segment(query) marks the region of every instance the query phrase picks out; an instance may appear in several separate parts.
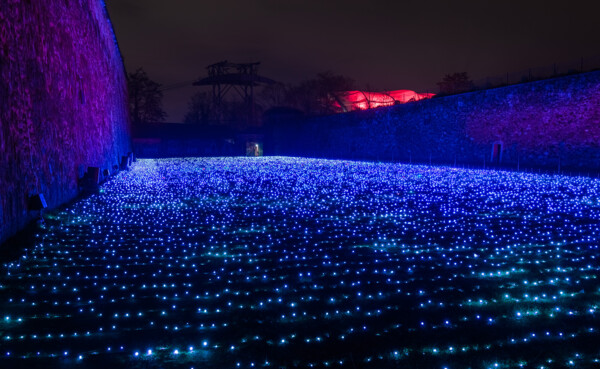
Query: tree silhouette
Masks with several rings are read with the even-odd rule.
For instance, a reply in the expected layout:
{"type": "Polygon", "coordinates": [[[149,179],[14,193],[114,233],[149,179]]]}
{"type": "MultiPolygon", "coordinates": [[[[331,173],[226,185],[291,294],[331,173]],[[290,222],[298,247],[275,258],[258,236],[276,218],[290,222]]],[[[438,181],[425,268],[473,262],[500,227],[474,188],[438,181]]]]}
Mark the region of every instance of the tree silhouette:
{"type": "Polygon", "coordinates": [[[457,73],[449,74],[445,75],[441,82],[436,83],[440,89],[440,94],[446,95],[460,93],[472,90],[474,86],[473,82],[470,79],[466,71],[465,72],[457,73]]]}
{"type": "Polygon", "coordinates": [[[264,86],[260,91],[257,97],[257,102],[258,100],[260,106],[263,110],[267,110],[271,108],[280,106],[285,105],[287,96],[289,92],[289,86],[282,83],[272,83],[264,86]]]}
{"type": "Polygon", "coordinates": [[[162,108],[162,101],[163,95],[160,89],[161,85],[151,80],[142,68],[138,68],[135,72],[128,75],[128,80],[129,100],[131,117],[134,123],[149,122],[157,122],[164,121],[166,114],[162,108]]]}
{"type": "Polygon", "coordinates": [[[215,109],[213,100],[209,94],[205,92],[198,92],[191,97],[188,103],[188,110],[184,118],[184,123],[198,124],[202,124],[207,125],[216,119],[215,116],[215,109]]]}
{"type": "Polygon", "coordinates": [[[215,125],[223,125],[238,128],[244,128],[246,125],[248,111],[247,110],[247,104],[241,101],[225,99],[221,101],[221,104],[217,106],[213,98],[210,93],[202,92],[198,92],[191,97],[188,103],[188,110],[184,117],[184,122],[190,124],[215,125]]]}
{"type": "Polygon", "coordinates": [[[286,98],[287,102],[291,105],[301,110],[306,114],[310,115],[327,114],[335,113],[335,93],[343,91],[353,90],[354,82],[351,78],[341,75],[336,75],[329,71],[317,74],[316,78],[304,81],[300,85],[289,88],[286,98]]]}

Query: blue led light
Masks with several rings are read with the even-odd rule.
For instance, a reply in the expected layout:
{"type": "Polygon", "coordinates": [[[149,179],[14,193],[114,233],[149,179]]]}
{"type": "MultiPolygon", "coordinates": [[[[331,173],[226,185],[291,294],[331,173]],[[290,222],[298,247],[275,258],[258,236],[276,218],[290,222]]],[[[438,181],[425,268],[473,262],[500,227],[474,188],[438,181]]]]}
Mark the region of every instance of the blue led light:
{"type": "Polygon", "coordinates": [[[102,191],[51,215],[27,255],[18,265],[6,263],[0,281],[2,359],[16,363],[11,366],[58,366],[59,359],[118,363],[128,359],[139,364],[176,362],[181,367],[200,360],[206,368],[284,366],[291,362],[302,368],[345,367],[461,367],[466,354],[475,367],[539,367],[553,362],[575,367],[595,365],[600,358],[591,342],[598,340],[600,207],[600,183],[598,179],[448,168],[289,158],[188,158],[184,159],[142,160],[104,185],[102,191]],[[558,343],[562,350],[541,350],[558,343]]]}

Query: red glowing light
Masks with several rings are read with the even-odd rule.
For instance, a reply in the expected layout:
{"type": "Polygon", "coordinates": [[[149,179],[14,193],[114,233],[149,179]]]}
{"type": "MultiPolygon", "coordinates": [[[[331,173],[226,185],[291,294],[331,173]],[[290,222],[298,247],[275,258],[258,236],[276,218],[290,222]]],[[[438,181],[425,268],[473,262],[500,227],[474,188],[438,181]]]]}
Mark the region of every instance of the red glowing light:
{"type": "Polygon", "coordinates": [[[409,102],[432,98],[436,94],[428,93],[420,93],[410,90],[397,90],[385,92],[371,92],[354,90],[352,91],[345,91],[336,94],[336,101],[333,105],[343,112],[389,106],[397,104],[403,104],[409,102]]]}

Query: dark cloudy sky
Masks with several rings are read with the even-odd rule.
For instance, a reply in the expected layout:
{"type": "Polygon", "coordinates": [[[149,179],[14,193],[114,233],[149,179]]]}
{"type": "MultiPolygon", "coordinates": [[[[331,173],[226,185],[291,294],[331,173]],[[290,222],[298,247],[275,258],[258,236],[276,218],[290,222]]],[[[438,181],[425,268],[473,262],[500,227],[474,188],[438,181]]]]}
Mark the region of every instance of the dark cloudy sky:
{"type": "MultiPolygon", "coordinates": [[[[205,75],[207,65],[219,61],[244,62],[261,61],[260,74],[285,83],[296,83],[327,70],[352,77],[360,88],[368,86],[373,90],[411,89],[421,92],[437,92],[436,83],[447,73],[466,71],[475,80],[530,68],[574,61],[582,57],[598,61],[600,54],[600,0],[543,1],[531,0],[394,0],[212,0],[105,0],[128,72],[142,66],[154,80],[164,85],[190,81],[205,75]]],[[[165,91],[165,109],[169,115],[167,121],[181,121],[190,95],[199,89],[190,87],[165,91]]]]}

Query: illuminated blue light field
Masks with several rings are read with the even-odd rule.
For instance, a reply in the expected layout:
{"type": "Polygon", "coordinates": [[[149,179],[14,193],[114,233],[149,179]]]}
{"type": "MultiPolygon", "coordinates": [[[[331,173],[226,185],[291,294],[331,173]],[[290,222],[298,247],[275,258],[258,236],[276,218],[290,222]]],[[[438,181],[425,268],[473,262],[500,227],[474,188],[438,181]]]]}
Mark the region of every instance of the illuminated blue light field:
{"type": "Polygon", "coordinates": [[[194,159],[138,160],[130,171],[123,172],[102,187],[100,193],[80,201],[58,213],[48,216],[46,229],[38,235],[37,242],[19,261],[4,264],[0,281],[1,312],[0,333],[0,367],[96,367],[163,368],[439,368],[592,367],[600,364],[600,301],[598,249],[600,234],[600,183],[598,179],[404,165],[287,158],[210,158],[194,159]]]}

